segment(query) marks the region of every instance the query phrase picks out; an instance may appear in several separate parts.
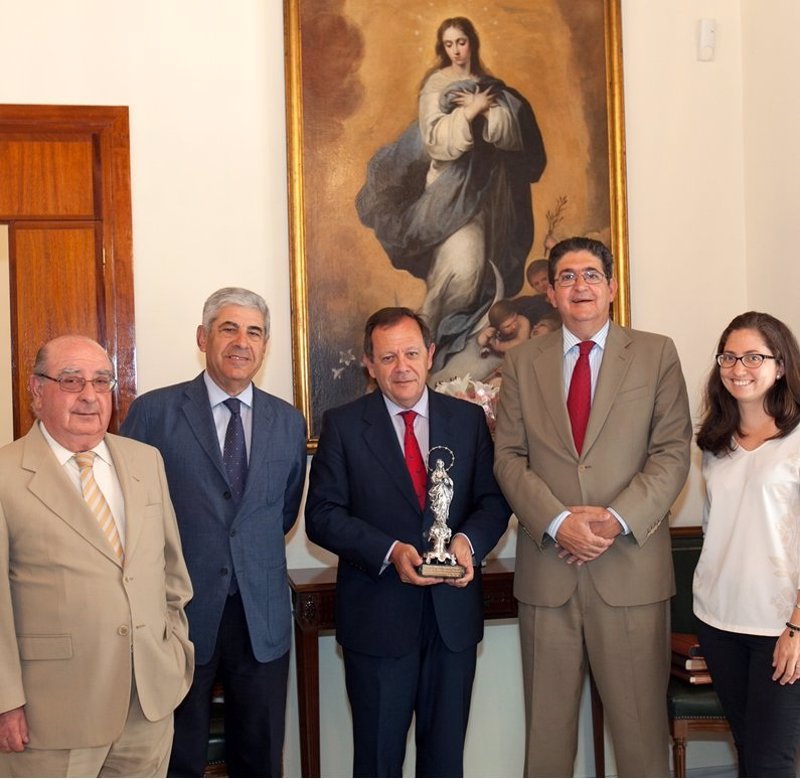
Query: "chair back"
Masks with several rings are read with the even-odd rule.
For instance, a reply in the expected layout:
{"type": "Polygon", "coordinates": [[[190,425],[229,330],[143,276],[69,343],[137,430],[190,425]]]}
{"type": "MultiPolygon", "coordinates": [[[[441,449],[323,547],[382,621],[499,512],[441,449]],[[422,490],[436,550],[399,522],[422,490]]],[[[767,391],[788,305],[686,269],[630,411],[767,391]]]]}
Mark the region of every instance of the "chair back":
{"type": "Polygon", "coordinates": [[[676,584],[676,593],[671,602],[671,631],[679,633],[697,633],[696,620],[693,611],[693,597],[692,588],[694,572],[699,558],[703,540],[702,528],[698,526],[680,526],[670,528],[672,540],[672,553],[676,584]]]}

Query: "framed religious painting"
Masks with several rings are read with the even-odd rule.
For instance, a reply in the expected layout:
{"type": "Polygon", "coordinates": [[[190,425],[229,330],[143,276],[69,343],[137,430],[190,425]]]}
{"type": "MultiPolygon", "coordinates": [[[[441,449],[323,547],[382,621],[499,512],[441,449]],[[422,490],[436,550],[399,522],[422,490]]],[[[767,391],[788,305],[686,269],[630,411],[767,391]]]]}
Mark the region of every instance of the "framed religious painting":
{"type": "Polygon", "coordinates": [[[427,0],[285,0],[285,25],[293,344],[296,401],[308,420],[309,448],[313,452],[324,412],[368,391],[368,378],[362,364],[364,323],[370,314],[384,306],[406,306],[420,313],[429,325],[436,348],[429,383],[454,394],[496,393],[505,344],[559,325],[547,298],[546,258],[554,243],[575,235],[599,238],[613,249],[619,291],[612,316],[623,325],[629,318],[620,0],[518,0],[512,4],[467,0],[431,3],[427,0]],[[512,313],[516,329],[508,335],[512,313]]]}

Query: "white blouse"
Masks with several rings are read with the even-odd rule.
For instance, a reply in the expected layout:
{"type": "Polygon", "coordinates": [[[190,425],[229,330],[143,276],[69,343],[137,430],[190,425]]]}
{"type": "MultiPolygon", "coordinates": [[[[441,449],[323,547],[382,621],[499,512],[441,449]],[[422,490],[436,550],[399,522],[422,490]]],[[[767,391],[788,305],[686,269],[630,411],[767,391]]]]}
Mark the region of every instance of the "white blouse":
{"type": "Polygon", "coordinates": [[[703,470],[707,494],[703,519],[704,543],[694,577],[694,612],[699,619],[720,630],[766,636],[777,636],[782,632],[796,602],[800,576],[800,425],[788,437],[767,441],[751,452],[738,446],[732,452],[717,456],[703,452],[703,470]]]}

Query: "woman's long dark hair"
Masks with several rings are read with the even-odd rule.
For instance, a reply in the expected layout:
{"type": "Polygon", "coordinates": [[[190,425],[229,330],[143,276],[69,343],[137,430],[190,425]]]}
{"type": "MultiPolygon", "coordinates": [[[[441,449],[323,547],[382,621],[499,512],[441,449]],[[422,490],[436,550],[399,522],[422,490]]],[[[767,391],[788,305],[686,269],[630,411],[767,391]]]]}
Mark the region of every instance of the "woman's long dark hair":
{"type": "MultiPolygon", "coordinates": [[[[767,392],[764,399],[764,411],[773,418],[778,429],[775,438],[782,438],[792,432],[800,422],[800,348],[790,329],[781,321],[766,313],[751,311],[739,315],[732,320],[720,337],[717,352],[723,352],[728,339],[734,331],[748,329],[758,332],[776,359],[782,375],[767,392]]],[[[703,418],[696,437],[699,449],[719,455],[733,450],[733,435],[741,434],[738,404],[722,383],[719,367],[715,363],[709,375],[704,396],[703,418]]]]}

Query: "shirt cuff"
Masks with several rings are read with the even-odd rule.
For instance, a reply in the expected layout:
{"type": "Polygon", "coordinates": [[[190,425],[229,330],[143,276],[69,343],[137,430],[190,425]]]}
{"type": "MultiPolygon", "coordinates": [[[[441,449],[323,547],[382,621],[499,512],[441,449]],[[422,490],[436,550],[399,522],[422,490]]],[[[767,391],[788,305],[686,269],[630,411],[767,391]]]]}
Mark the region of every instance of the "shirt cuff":
{"type": "Polygon", "coordinates": [[[455,534],[454,538],[458,536],[460,536],[464,537],[467,541],[469,545],[472,556],[474,557],[475,551],[474,553],[474,548],[470,540],[466,534],[462,532],[460,532],[455,534]]]}
{"type": "Polygon", "coordinates": [[[557,534],[562,524],[566,518],[572,512],[565,510],[551,521],[546,530],[546,534],[550,536],[555,541],[557,541],[557,534]]]}
{"type": "Polygon", "coordinates": [[[391,563],[390,559],[392,551],[398,542],[396,539],[391,545],[384,558],[383,563],[379,572],[379,575],[382,575],[385,570],[391,563]]]}
{"type": "Polygon", "coordinates": [[[631,531],[629,527],[618,513],[611,507],[607,507],[607,509],[618,521],[622,528],[622,535],[628,535],[631,531]]]}

